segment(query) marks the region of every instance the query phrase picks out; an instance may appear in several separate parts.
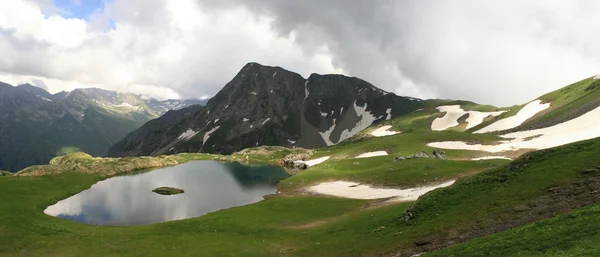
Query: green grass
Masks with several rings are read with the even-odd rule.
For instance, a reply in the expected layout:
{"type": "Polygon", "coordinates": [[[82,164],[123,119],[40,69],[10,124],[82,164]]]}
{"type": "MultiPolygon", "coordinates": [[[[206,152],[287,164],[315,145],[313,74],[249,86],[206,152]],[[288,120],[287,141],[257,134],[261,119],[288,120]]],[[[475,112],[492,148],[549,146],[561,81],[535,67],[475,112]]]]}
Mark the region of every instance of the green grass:
{"type": "MultiPolygon", "coordinates": [[[[551,106],[523,124],[522,126],[531,129],[551,126],[571,119],[582,114],[582,107],[588,106],[588,108],[600,105],[600,80],[596,80],[592,78],[588,78],[562,88],[539,97],[538,99],[545,103],[551,103],[551,106]]],[[[488,120],[477,126],[468,130],[468,132],[476,131],[491,124],[496,121],[502,119],[516,115],[526,104],[510,107],[509,111],[492,119],[488,120]]]]}
{"type": "MultiPolygon", "coordinates": [[[[391,155],[409,155],[413,154],[417,151],[423,151],[431,153],[434,149],[425,145],[428,143],[433,142],[453,140],[454,141],[464,141],[476,143],[489,144],[497,142],[500,138],[496,136],[487,134],[474,134],[456,131],[412,131],[391,136],[371,138],[362,138],[346,142],[327,148],[317,149],[315,157],[324,156],[330,156],[333,158],[351,158],[367,152],[378,151],[386,151],[391,155]]],[[[455,150],[447,150],[449,157],[454,159],[467,158],[481,155],[481,153],[475,151],[455,150]]]]}
{"type": "MultiPolygon", "coordinates": [[[[368,201],[323,197],[299,196],[274,196],[263,202],[216,212],[198,218],[134,227],[97,227],[46,216],[42,212],[47,206],[87,188],[101,178],[96,174],[68,173],[35,177],[6,177],[0,180],[0,194],[8,199],[0,203],[0,255],[69,256],[77,255],[96,256],[119,255],[153,256],[178,254],[197,256],[263,256],[287,254],[295,256],[329,255],[334,256],[390,254],[399,251],[414,251],[414,241],[429,235],[442,239],[453,233],[460,234],[514,217],[514,208],[527,205],[548,193],[548,189],[595,176],[598,174],[582,174],[582,170],[600,165],[600,161],[596,158],[600,152],[600,140],[597,139],[533,153],[512,163],[511,168],[518,164],[520,168],[512,169],[506,166],[484,171],[472,176],[463,178],[449,188],[436,190],[417,201],[413,208],[415,216],[411,221],[402,220],[402,214],[410,203],[392,205],[373,209],[368,201]]],[[[459,165],[458,161],[442,161],[438,164],[430,164],[424,159],[401,164],[423,169],[430,165],[442,170],[440,176],[453,172],[450,167],[443,173],[444,165],[459,165]]],[[[419,180],[423,174],[417,172],[402,174],[407,179],[419,180]]],[[[348,160],[336,163],[340,169],[353,164],[348,160]]],[[[468,162],[478,165],[492,164],[487,162],[468,162]]],[[[367,168],[360,173],[378,172],[367,168]]],[[[392,179],[402,180],[401,176],[392,179]]]]}
{"type": "Polygon", "coordinates": [[[431,183],[441,183],[461,176],[474,174],[484,170],[498,167],[507,164],[508,160],[464,161],[443,160],[435,159],[414,159],[394,162],[392,156],[382,156],[378,157],[355,159],[349,159],[338,161],[327,162],[316,166],[280,182],[278,189],[284,192],[297,190],[324,181],[345,180],[355,182],[388,187],[413,187],[419,185],[431,183]]]}
{"type": "Polygon", "coordinates": [[[544,102],[550,102],[551,106],[543,112],[543,115],[527,122],[523,125],[530,126],[539,126],[544,127],[568,120],[582,114],[579,110],[584,106],[588,105],[590,109],[600,105],[600,87],[592,87],[595,85],[600,85],[600,80],[596,80],[592,78],[588,78],[542,96],[538,98],[544,102]]]}
{"type": "Polygon", "coordinates": [[[423,256],[597,256],[600,250],[600,207],[600,203],[586,208],[514,229],[471,241],[434,252],[423,256]]]}

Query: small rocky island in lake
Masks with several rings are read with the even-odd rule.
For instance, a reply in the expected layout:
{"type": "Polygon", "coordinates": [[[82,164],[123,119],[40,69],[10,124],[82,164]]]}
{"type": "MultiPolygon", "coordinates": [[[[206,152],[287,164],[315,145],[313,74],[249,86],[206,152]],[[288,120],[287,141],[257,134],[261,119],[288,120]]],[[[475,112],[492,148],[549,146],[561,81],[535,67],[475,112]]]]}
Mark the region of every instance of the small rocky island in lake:
{"type": "Polygon", "coordinates": [[[184,190],[176,188],[170,187],[160,187],[153,190],[152,191],[158,194],[165,195],[171,195],[180,194],[184,193],[184,190]]]}

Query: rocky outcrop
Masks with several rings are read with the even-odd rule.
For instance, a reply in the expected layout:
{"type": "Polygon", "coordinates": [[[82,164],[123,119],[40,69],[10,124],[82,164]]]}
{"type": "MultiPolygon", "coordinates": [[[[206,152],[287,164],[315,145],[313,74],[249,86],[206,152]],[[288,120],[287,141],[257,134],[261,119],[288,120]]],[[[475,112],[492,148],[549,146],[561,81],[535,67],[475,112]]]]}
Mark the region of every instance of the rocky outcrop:
{"type": "Polygon", "coordinates": [[[60,157],[55,158],[53,164],[49,165],[41,165],[31,166],[22,170],[15,174],[17,176],[38,176],[54,174],[58,174],[66,172],[80,172],[93,174],[97,174],[101,176],[111,176],[136,171],[177,165],[188,161],[187,159],[181,157],[175,156],[141,157],[115,158],[88,158],[89,155],[82,153],[76,153],[60,157]]]}
{"type": "Polygon", "coordinates": [[[443,150],[437,149],[433,151],[433,155],[435,158],[442,159],[447,159],[446,153],[443,150]]]}
{"type": "Polygon", "coordinates": [[[297,169],[306,169],[309,167],[302,161],[305,161],[309,159],[314,153],[314,151],[310,150],[304,150],[306,151],[292,153],[287,155],[283,158],[283,161],[284,167],[288,168],[297,169]]]}
{"type": "Polygon", "coordinates": [[[447,159],[446,153],[443,150],[435,149],[432,154],[429,154],[425,152],[421,151],[419,151],[412,155],[406,156],[399,156],[395,157],[394,161],[399,161],[417,158],[424,158],[443,159],[447,159]]]}

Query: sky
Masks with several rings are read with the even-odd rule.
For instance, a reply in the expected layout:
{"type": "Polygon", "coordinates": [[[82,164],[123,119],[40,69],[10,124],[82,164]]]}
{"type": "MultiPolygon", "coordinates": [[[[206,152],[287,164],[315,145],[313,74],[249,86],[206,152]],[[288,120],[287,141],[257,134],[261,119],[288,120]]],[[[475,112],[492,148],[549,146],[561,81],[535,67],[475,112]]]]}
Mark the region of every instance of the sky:
{"type": "Polygon", "coordinates": [[[205,98],[216,94],[248,61],[282,67],[307,77],[312,73],[338,73],[361,78],[385,90],[404,96],[427,98],[458,99],[499,106],[522,104],[548,92],[600,73],[600,1],[588,0],[561,1],[557,0],[430,0],[408,1],[383,0],[115,0],[11,0],[0,3],[0,81],[12,84],[30,83],[55,93],[80,87],[94,87],[149,95],[159,99],[174,98],[205,98]]]}

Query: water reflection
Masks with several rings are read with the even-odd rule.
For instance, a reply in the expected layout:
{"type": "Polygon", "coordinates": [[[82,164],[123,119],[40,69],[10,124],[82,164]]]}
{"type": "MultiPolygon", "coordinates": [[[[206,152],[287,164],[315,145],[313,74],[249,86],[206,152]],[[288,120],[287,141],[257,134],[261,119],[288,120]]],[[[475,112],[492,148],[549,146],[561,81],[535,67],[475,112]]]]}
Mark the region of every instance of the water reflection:
{"type": "Polygon", "coordinates": [[[47,208],[45,214],[89,224],[121,226],[126,225],[139,225],[200,216],[218,210],[248,204],[262,200],[264,195],[276,193],[276,183],[288,176],[281,168],[268,166],[254,167],[245,166],[238,163],[223,163],[212,161],[193,161],[178,166],[160,169],[140,174],[116,177],[99,182],[90,188],[47,208]],[[176,187],[185,190],[184,194],[166,196],[153,193],[152,190],[162,186],[176,187]]]}

